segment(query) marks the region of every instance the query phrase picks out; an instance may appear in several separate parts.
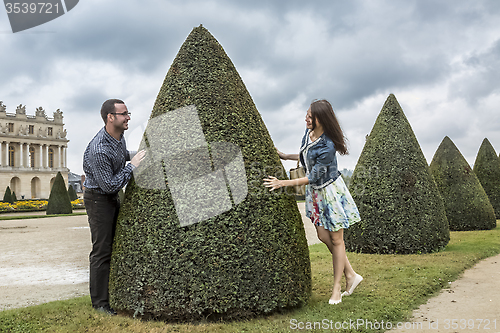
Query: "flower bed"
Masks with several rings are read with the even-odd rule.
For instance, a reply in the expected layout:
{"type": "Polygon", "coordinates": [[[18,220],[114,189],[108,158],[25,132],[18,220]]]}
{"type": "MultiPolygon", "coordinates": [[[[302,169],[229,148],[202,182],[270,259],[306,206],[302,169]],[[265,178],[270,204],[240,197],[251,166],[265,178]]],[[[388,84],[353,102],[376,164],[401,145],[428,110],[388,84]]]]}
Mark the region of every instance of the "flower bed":
{"type": "MultiPolygon", "coordinates": [[[[41,211],[45,211],[47,206],[48,202],[47,200],[25,200],[23,201],[17,201],[12,204],[5,202],[0,202],[0,213],[5,212],[18,212],[41,211]]],[[[78,199],[71,202],[73,209],[80,209],[84,208],[83,199],[78,199]]]]}

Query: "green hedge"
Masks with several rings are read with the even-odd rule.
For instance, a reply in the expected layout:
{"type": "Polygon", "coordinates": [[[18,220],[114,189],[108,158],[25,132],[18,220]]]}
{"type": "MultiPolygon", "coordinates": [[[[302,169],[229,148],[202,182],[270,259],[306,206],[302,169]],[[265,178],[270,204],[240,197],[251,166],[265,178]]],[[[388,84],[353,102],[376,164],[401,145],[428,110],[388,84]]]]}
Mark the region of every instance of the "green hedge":
{"type": "Polygon", "coordinates": [[[51,190],[47,206],[46,213],[47,215],[60,214],[72,214],[72,206],[64,180],[62,174],[58,172],[51,190]]]}
{"type": "Polygon", "coordinates": [[[12,197],[12,194],[9,186],[8,185],[4,194],[3,201],[4,202],[8,202],[12,204],[14,201],[12,197]]]}
{"type": "Polygon", "coordinates": [[[450,230],[455,231],[482,230],[488,230],[496,227],[496,220],[493,208],[480,182],[470,166],[450,138],[446,136],[441,143],[436,152],[430,165],[430,169],[443,199],[449,224],[450,230]]]}
{"type": "Polygon", "coordinates": [[[69,185],[68,190],[68,195],[70,199],[70,201],[73,201],[78,199],[78,198],[77,194],[72,185],[69,185]]]}
{"type": "MultiPolygon", "coordinates": [[[[157,120],[175,109],[192,105],[196,107],[206,141],[212,150],[215,142],[229,142],[241,148],[247,179],[248,193],[243,201],[224,213],[188,226],[181,227],[170,189],[146,189],[144,183],[154,186],[173,183],[161,171],[159,176],[154,170],[165,170],[167,163],[173,163],[170,158],[156,163],[152,157],[160,152],[148,152],[148,159],[141,164],[141,187],[136,173],[127,187],[119,216],[112,256],[110,282],[110,301],[113,308],[135,316],[166,320],[234,319],[269,313],[281,309],[299,306],[306,303],[311,292],[311,277],[308,247],[302,222],[294,197],[283,192],[271,193],[263,186],[263,178],[269,174],[287,177],[285,172],[263,121],[233,64],[220,45],[206,29],[200,26],[194,29],[185,41],[166,76],[152,111],[151,118],[157,120]]],[[[143,147],[160,149],[173,146],[171,141],[163,142],[162,131],[172,139],[176,134],[167,122],[155,127],[159,137],[145,136],[143,147]]],[[[184,176],[201,171],[197,168],[204,162],[201,158],[198,164],[183,164],[181,170],[184,176]]],[[[195,158],[199,151],[195,149],[175,158],[195,158]]],[[[197,214],[196,207],[192,207],[193,214],[197,214]]],[[[214,199],[206,196],[207,202],[214,199]]]]}
{"type": "Polygon", "coordinates": [[[500,219],[500,160],[495,151],[495,150],[487,138],[485,138],[482,143],[477,155],[473,169],[484,189],[494,209],[497,220],[500,219]]]}
{"type": "Polygon", "coordinates": [[[432,252],[445,247],[449,240],[449,229],[443,203],[424,156],[408,121],[394,95],[390,94],[386,101],[365,144],[351,179],[350,191],[358,207],[362,220],[345,231],[346,250],[359,252],[388,254],[393,253],[403,254],[432,252]]]}

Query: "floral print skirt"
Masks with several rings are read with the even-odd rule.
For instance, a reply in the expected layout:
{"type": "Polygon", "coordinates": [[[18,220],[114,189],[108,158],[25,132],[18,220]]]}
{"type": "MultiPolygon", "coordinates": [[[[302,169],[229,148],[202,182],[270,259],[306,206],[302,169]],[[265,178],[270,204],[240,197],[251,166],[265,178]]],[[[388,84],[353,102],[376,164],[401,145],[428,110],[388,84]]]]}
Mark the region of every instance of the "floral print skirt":
{"type": "Polygon", "coordinates": [[[337,231],[341,229],[347,229],[348,227],[361,220],[359,212],[356,205],[343,180],[342,176],[339,176],[334,182],[321,189],[313,189],[310,185],[306,185],[305,204],[306,216],[310,218],[313,223],[317,226],[321,226],[330,231],[337,231]]]}

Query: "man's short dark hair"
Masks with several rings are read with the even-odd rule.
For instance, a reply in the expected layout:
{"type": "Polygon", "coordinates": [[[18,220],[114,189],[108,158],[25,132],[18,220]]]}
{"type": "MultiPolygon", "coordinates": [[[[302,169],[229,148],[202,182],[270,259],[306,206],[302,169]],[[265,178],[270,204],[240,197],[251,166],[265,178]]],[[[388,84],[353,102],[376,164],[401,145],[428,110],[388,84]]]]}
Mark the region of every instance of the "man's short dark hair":
{"type": "Polygon", "coordinates": [[[115,112],[115,104],[125,104],[122,100],[116,99],[107,99],[103,104],[101,108],[101,116],[106,125],[107,121],[107,115],[111,113],[115,112]]]}

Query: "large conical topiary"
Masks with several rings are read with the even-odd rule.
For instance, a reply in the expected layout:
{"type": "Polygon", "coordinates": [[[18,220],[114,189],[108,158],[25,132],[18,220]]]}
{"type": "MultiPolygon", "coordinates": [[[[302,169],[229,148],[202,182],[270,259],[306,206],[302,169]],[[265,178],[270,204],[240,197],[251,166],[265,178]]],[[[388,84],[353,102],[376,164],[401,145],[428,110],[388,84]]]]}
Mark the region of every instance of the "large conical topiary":
{"type": "Polygon", "coordinates": [[[436,185],[430,173],[427,163],[409,123],[394,95],[390,94],[386,101],[365,144],[351,179],[350,190],[359,209],[362,220],[345,231],[346,248],[351,251],[386,254],[393,253],[406,254],[431,252],[443,248],[449,242],[449,229],[443,202],[436,185]]]}
{"type": "Polygon", "coordinates": [[[473,171],[474,171],[483,187],[494,209],[497,220],[500,218],[500,159],[496,154],[495,150],[487,138],[485,138],[482,143],[476,158],[473,171]]]}
{"type": "Polygon", "coordinates": [[[4,202],[13,203],[12,194],[9,186],[8,185],[4,194],[3,200],[4,202]]]}
{"type": "Polygon", "coordinates": [[[450,138],[446,136],[441,143],[436,152],[430,165],[430,169],[436,183],[443,199],[450,230],[455,231],[480,230],[488,230],[496,227],[496,222],[494,210],[486,194],[477,177],[465,159],[450,138]]]}
{"type": "Polygon", "coordinates": [[[51,190],[47,206],[46,213],[47,215],[58,214],[72,214],[72,207],[71,203],[62,174],[59,171],[57,174],[51,190]]]}
{"type": "Polygon", "coordinates": [[[267,313],[304,304],[310,295],[311,283],[309,254],[301,217],[293,196],[282,192],[270,193],[263,185],[263,179],[268,175],[286,176],[266,127],[234,66],[220,45],[206,29],[200,26],[192,31],[182,46],[166,76],[155,103],[141,147],[147,149],[147,158],[134,173],[134,177],[128,184],[118,220],[111,264],[110,285],[110,301],[113,308],[131,315],[166,320],[233,319],[267,313]]]}

